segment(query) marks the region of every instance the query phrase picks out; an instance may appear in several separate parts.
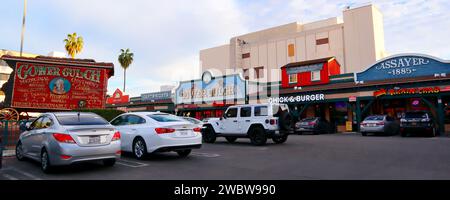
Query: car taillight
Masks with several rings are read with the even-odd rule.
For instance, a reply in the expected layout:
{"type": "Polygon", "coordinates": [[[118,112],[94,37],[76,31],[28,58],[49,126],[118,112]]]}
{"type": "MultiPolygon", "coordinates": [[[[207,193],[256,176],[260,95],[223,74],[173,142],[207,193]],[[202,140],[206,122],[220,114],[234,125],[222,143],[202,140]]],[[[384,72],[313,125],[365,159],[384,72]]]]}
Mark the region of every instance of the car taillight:
{"type": "Polygon", "coordinates": [[[275,125],[276,124],[276,120],[274,119],[270,119],[270,125],[275,125]]]}
{"type": "Polygon", "coordinates": [[[155,128],[156,133],[158,134],[162,134],[171,133],[175,132],[175,129],[169,128],[155,128]]]}
{"type": "Polygon", "coordinates": [[[386,123],[382,122],[378,122],[378,123],[375,124],[377,125],[384,125],[386,123]]]}
{"type": "Polygon", "coordinates": [[[58,142],[65,143],[75,143],[74,139],[68,134],[56,133],[54,133],[53,136],[58,142]]]}
{"type": "Polygon", "coordinates": [[[309,122],[308,125],[313,126],[317,123],[315,122],[309,122]]]}
{"type": "Polygon", "coordinates": [[[72,156],[66,155],[61,155],[60,157],[62,158],[60,159],[67,160],[69,159],[72,158],[72,156]]]}
{"type": "Polygon", "coordinates": [[[115,132],[113,136],[112,141],[120,140],[121,136],[120,137],[120,132],[118,131],[116,132],[115,132]]]}
{"type": "Polygon", "coordinates": [[[195,132],[201,132],[201,128],[199,127],[197,127],[192,130],[195,132]]]}
{"type": "Polygon", "coordinates": [[[364,122],[359,125],[364,126],[368,123],[364,123],[364,122]]]}

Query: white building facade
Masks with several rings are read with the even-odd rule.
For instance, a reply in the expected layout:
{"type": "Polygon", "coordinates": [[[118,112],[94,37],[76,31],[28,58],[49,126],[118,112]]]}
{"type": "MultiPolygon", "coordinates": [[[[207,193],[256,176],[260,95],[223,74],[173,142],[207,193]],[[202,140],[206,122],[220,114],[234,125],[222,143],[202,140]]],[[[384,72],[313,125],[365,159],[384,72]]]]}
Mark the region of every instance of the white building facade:
{"type": "Polygon", "coordinates": [[[205,49],[200,51],[200,64],[201,72],[210,71],[217,75],[223,75],[237,73],[242,73],[245,78],[251,81],[271,82],[280,80],[280,68],[290,63],[306,61],[330,57],[335,57],[341,67],[341,73],[350,73],[362,71],[367,66],[386,56],[384,44],[383,16],[375,5],[366,5],[361,7],[343,10],[343,18],[337,17],[304,24],[292,23],[255,32],[231,38],[229,44],[205,49]]]}

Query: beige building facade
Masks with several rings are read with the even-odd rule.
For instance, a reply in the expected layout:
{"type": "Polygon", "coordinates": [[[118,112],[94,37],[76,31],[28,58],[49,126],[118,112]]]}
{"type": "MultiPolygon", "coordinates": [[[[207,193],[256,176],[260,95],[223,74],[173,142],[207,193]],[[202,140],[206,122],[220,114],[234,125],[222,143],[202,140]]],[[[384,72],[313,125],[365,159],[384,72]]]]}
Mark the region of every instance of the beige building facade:
{"type": "Polygon", "coordinates": [[[252,81],[271,82],[280,80],[280,68],[286,64],[330,57],[335,57],[341,66],[341,73],[348,73],[359,72],[378,60],[386,56],[384,45],[383,16],[377,7],[373,5],[367,5],[359,7],[343,10],[343,17],[337,17],[304,24],[292,23],[271,28],[231,38],[229,44],[202,50],[200,52],[200,64],[201,72],[210,71],[215,75],[223,75],[237,73],[242,73],[245,78],[252,81]]]}

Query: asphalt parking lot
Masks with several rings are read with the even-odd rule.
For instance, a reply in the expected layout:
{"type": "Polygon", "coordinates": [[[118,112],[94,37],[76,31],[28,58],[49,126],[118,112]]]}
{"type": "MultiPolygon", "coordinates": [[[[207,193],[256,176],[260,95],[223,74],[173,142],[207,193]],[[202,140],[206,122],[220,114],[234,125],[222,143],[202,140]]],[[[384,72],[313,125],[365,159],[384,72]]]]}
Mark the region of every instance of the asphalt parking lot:
{"type": "Polygon", "coordinates": [[[61,167],[51,174],[45,174],[39,169],[39,164],[31,161],[18,161],[13,157],[4,158],[3,167],[0,171],[0,180],[23,180],[70,179],[133,180],[137,179],[156,180],[166,180],[181,179],[191,180],[238,179],[313,180],[354,179],[362,180],[371,179],[450,179],[450,138],[446,137],[425,138],[419,137],[402,138],[398,136],[372,136],[364,137],[355,133],[349,134],[311,135],[291,135],[286,143],[279,145],[272,143],[265,146],[252,146],[248,139],[240,139],[234,144],[227,143],[225,139],[221,138],[214,144],[204,144],[201,149],[195,150],[188,158],[180,158],[174,153],[166,153],[154,155],[142,160],[137,160],[124,154],[114,167],[105,167],[99,163],[86,163],[68,167],[61,167]]]}

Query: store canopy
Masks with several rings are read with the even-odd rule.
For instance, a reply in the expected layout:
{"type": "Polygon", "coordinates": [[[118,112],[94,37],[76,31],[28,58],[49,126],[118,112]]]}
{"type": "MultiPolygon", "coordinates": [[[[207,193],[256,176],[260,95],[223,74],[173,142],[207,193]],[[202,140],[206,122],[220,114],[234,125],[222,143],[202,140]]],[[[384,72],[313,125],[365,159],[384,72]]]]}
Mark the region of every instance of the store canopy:
{"type": "Polygon", "coordinates": [[[288,74],[295,74],[303,72],[313,71],[317,71],[322,70],[323,66],[323,64],[329,62],[335,58],[333,57],[327,57],[329,58],[325,58],[313,60],[304,61],[300,62],[290,63],[280,68],[286,68],[287,75],[288,74]]]}

